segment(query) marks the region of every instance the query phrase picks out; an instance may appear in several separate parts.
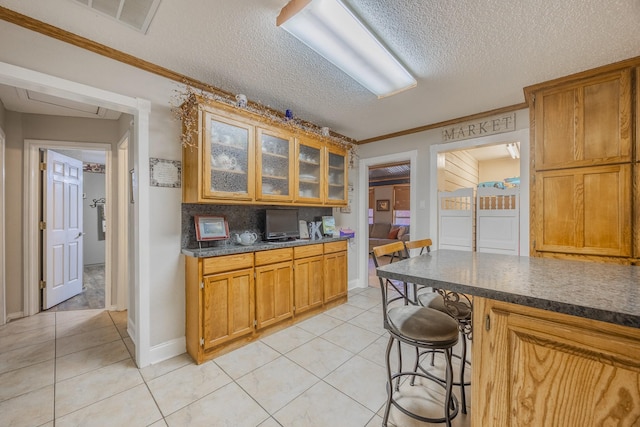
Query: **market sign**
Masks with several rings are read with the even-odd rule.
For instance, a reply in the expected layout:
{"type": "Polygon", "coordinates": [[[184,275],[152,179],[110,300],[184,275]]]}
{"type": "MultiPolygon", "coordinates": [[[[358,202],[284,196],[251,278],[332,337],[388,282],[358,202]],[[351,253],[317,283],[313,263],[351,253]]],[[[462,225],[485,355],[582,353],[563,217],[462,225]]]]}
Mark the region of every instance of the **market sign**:
{"type": "Polygon", "coordinates": [[[496,116],[475,121],[471,121],[460,123],[450,127],[443,128],[442,133],[442,138],[443,142],[450,142],[508,132],[515,131],[516,112],[507,115],[496,116]]]}

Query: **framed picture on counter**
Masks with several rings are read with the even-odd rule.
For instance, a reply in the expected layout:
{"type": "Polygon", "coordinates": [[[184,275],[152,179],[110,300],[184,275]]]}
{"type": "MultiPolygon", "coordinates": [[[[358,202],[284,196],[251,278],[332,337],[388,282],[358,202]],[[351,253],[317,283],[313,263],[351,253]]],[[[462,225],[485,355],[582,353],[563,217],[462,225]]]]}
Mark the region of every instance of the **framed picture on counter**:
{"type": "Polygon", "coordinates": [[[229,238],[229,233],[228,224],[225,216],[204,216],[196,215],[194,218],[196,233],[196,240],[201,241],[220,240],[229,238]]]}

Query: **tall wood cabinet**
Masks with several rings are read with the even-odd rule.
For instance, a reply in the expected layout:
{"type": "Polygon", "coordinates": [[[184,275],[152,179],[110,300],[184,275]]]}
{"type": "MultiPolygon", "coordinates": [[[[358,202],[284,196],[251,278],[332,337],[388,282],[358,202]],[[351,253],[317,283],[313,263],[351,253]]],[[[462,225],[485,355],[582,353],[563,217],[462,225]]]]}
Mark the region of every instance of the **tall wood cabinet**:
{"type": "Polygon", "coordinates": [[[184,147],[183,152],[183,203],[217,203],[316,206],[328,206],[335,207],[347,205],[348,164],[346,147],[334,143],[329,139],[304,130],[268,121],[256,114],[224,104],[203,99],[191,113],[197,126],[191,139],[197,142],[197,147],[184,147]]]}
{"type": "Polygon", "coordinates": [[[531,255],[536,256],[583,258],[607,262],[630,263],[640,253],[637,227],[639,223],[637,216],[639,189],[636,136],[633,132],[634,116],[637,78],[633,77],[638,72],[628,64],[619,64],[524,88],[530,107],[531,137],[531,255]]]}

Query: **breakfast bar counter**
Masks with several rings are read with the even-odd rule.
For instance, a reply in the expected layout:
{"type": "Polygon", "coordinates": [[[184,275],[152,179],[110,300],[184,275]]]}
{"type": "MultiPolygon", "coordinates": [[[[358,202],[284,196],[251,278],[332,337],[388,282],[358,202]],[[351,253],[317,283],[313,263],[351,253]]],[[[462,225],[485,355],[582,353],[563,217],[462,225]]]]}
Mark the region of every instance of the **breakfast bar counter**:
{"type": "Polygon", "coordinates": [[[640,267],[543,258],[539,258],[448,250],[439,250],[400,262],[395,262],[378,269],[378,276],[487,298],[631,327],[640,328],[640,267]]]}
{"type": "Polygon", "coordinates": [[[634,426],[640,418],[640,267],[543,258],[536,258],[446,250],[439,250],[431,253],[392,263],[377,269],[378,276],[470,295],[473,299],[472,388],[471,423],[474,427],[523,425],[540,426],[634,426]]]}

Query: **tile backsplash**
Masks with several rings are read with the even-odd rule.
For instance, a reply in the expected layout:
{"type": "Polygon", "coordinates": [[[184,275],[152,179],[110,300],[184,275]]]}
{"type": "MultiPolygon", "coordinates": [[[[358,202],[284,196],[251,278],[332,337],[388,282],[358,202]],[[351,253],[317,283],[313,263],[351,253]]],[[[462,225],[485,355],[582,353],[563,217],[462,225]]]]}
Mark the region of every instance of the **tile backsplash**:
{"type": "MultiPolygon", "coordinates": [[[[225,216],[228,223],[230,235],[248,230],[257,233],[261,241],[264,237],[265,223],[265,209],[277,209],[278,207],[263,205],[230,205],[196,204],[183,203],[181,219],[182,225],[182,248],[214,247],[227,245],[229,242],[225,240],[215,241],[197,242],[195,232],[194,215],[210,215],[225,216]]],[[[300,220],[311,221],[318,221],[323,216],[332,215],[333,210],[329,207],[297,207],[300,220]]]]}

